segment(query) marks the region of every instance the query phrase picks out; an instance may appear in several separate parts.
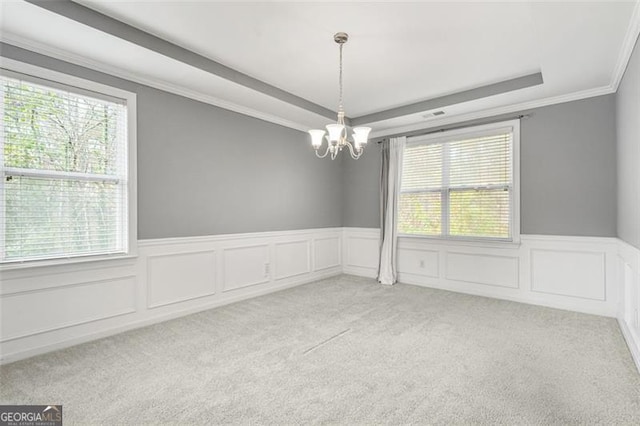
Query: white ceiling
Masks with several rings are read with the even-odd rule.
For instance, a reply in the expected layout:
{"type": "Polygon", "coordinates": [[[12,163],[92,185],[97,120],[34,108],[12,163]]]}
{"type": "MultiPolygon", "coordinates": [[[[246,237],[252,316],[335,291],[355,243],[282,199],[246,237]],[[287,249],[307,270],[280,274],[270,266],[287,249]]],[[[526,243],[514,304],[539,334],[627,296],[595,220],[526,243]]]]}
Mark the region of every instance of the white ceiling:
{"type": "MultiPolygon", "coordinates": [[[[79,3],[329,109],[336,109],[338,50],[331,36],[338,31],[349,32],[350,39],[344,50],[345,108],[349,117],[365,115],[542,71],[545,84],[443,108],[447,114],[435,123],[492,110],[508,110],[516,105],[535,105],[612,92],[638,31],[638,9],[635,1],[565,2],[376,2],[220,2],[114,1],[76,0],[79,3]]],[[[327,123],[327,118],[224,79],[27,3],[3,2],[0,37],[8,42],[41,51],[56,52],[71,60],[150,84],[292,127],[302,129],[327,123]]],[[[425,126],[423,113],[372,123],[377,133],[400,126],[425,126]]]]}

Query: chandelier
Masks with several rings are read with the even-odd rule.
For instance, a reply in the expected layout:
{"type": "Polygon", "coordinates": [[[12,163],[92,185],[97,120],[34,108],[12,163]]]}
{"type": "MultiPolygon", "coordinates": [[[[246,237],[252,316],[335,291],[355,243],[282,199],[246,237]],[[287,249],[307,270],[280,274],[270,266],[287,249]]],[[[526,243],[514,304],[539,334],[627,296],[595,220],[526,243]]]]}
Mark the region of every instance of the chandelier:
{"type": "Polygon", "coordinates": [[[328,133],[325,137],[325,131],[317,129],[307,131],[311,136],[311,143],[317,157],[323,158],[330,154],[331,160],[334,160],[342,149],[348,146],[351,157],[357,160],[362,155],[371,128],[367,127],[357,127],[352,129],[352,140],[348,140],[348,134],[344,119],[345,115],[343,104],[343,83],[342,79],[343,71],[343,46],[348,40],[348,34],[343,32],[339,32],[334,35],[334,41],[339,44],[339,103],[336,123],[327,125],[326,128],[328,133]],[[325,140],[327,141],[326,151],[322,154],[319,153],[322,145],[325,140]]]}

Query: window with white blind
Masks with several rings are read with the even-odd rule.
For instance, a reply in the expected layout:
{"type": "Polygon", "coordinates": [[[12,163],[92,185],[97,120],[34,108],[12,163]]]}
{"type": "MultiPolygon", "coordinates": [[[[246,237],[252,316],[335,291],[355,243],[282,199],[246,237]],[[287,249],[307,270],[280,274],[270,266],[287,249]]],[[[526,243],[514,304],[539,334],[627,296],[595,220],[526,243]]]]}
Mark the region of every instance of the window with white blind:
{"type": "Polygon", "coordinates": [[[89,258],[88,256],[113,256],[130,254],[135,236],[135,217],[131,214],[132,182],[130,169],[133,138],[129,123],[135,112],[135,95],[95,83],[24,64],[13,63],[21,72],[3,68],[0,77],[1,124],[0,135],[0,263],[7,265],[42,260],[89,258]]]}
{"type": "Polygon", "coordinates": [[[518,204],[517,158],[519,143],[519,121],[511,121],[453,131],[409,138],[404,151],[400,193],[398,207],[398,230],[400,234],[457,239],[471,239],[513,241],[517,240],[519,231],[518,204]]]}

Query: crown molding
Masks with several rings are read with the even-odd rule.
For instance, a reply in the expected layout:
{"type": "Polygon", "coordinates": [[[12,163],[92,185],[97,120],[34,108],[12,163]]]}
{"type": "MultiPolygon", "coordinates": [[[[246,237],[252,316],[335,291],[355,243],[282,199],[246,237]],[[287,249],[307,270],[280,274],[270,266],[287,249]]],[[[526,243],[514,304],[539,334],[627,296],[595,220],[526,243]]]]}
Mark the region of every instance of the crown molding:
{"type": "Polygon", "coordinates": [[[242,86],[246,88],[302,109],[331,119],[335,116],[335,112],[320,105],[227,66],[219,62],[119,20],[79,3],[69,0],[46,1],[40,0],[22,0],[28,3],[65,18],[151,51],[242,86]]]}
{"type": "MultiPolygon", "coordinates": [[[[306,132],[309,126],[266,113],[213,96],[203,94],[176,84],[169,83],[160,79],[151,78],[78,55],[15,35],[3,31],[0,35],[0,41],[21,48],[100,72],[195,100],[265,121],[300,131],[306,132]]],[[[480,110],[475,112],[412,124],[404,126],[400,126],[372,132],[370,137],[375,138],[435,128],[452,124],[495,116],[579,100],[608,94],[616,92],[622,79],[640,33],[640,1],[636,0],[632,14],[609,85],[537,100],[495,108],[480,110]]]]}
{"type": "Polygon", "coordinates": [[[397,107],[357,117],[352,118],[353,125],[359,125],[363,123],[373,123],[416,114],[423,114],[427,111],[446,107],[457,104],[475,101],[517,90],[544,84],[542,72],[538,72],[514,78],[445,95],[418,102],[397,107]]]}
{"type": "Polygon", "coordinates": [[[620,84],[628,64],[633,53],[634,48],[640,35],[640,0],[636,0],[633,12],[628,26],[626,32],[616,65],[613,72],[610,85],[616,92],[620,84]]]}
{"type": "Polygon", "coordinates": [[[423,122],[410,125],[394,127],[372,132],[370,138],[378,138],[403,134],[417,131],[426,130],[453,124],[528,110],[558,104],[605,95],[617,92],[640,35],[640,0],[636,0],[615,67],[611,77],[611,81],[609,85],[542,99],[485,110],[423,122]]]}
{"type": "Polygon", "coordinates": [[[405,134],[411,132],[431,129],[448,125],[485,118],[498,116],[511,113],[520,112],[532,109],[579,100],[615,93],[615,89],[612,86],[609,85],[600,87],[542,99],[489,109],[480,110],[475,112],[448,117],[409,125],[390,128],[370,133],[372,138],[377,138],[405,134]]]}
{"type": "Polygon", "coordinates": [[[266,113],[213,96],[204,94],[175,84],[169,83],[160,79],[151,78],[98,61],[92,60],[64,50],[40,43],[3,31],[0,35],[0,42],[66,62],[116,77],[188,98],[268,122],[301,131],[306,132],[309,126],[266,113]]]}

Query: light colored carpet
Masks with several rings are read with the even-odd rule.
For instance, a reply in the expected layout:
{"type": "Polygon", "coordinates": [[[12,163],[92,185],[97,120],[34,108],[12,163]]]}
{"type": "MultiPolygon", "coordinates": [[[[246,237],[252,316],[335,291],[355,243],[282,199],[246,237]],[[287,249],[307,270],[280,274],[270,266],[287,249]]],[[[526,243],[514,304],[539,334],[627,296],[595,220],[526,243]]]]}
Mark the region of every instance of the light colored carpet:
{"type": "Polygon", "coordinates": [[[274,424],[308,423],[563,424],[638,424],[640,420],[640,380],[615,320],[570,312],[405,285],[386,287],[367,279],[341,276],[223,307],[0,367],[0,403],[63,403],[65,424],[202,424],[231,423],[274,424]]]}

